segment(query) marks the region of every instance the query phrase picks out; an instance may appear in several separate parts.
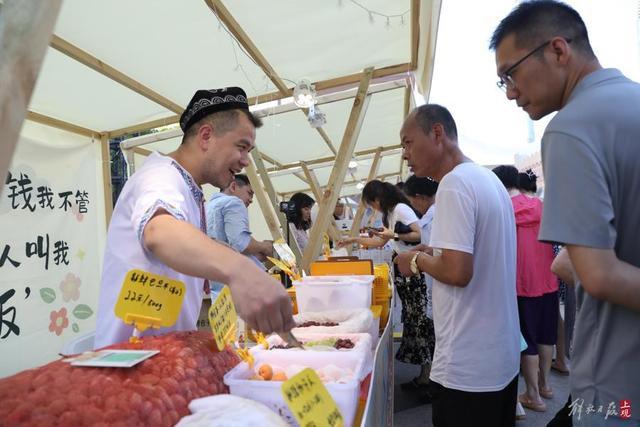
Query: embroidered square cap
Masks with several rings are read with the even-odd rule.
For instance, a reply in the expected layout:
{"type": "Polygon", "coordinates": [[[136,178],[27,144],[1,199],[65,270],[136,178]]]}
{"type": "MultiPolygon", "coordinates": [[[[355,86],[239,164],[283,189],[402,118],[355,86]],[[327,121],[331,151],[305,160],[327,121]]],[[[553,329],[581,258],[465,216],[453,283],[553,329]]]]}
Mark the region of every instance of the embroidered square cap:
{"type": "Polygon", "coordinates": [[[248,111],[248,103],[245,91],[238,87],[226,87],[228,88],[202,90],[198,90],[194,95],[180,118],[180,128],[186,133],[190,126],[197,122],[208,115],[222,111],[236,109],[243,109],[248,111]]]}

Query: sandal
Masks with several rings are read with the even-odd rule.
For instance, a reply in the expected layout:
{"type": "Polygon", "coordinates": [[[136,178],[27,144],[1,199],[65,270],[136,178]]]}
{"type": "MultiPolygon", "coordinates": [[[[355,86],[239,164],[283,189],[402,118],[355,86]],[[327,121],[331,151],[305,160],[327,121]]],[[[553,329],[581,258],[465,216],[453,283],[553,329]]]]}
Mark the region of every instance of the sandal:
{"type": "Polygon", "coordinates": [[[553,399],[554,395],[553,391],[550,389],[545,389],[539,388],[539,393],[541,397],[549,400],[553,399]]]}
{"type": "Polygon", "coordinates": [[[416,378],[415,378],[411,380],[411,381],[400,384],[400,388],[403,390],[409,391],[413,390],[413,391],[425,389],[429,387],[429,383],[422,383],[418,382],[416,378]]]}
{"type": "Polygon", "coordinates": [[[536,403],[529,400],[524,394],[519,396],[518,395],[518,400],[522,405],[524,407],[532,410],[538,412],[546,412],[547,408],[546,409],[546,405],[544,402],[540,403],[536,403]]]}
{"type": "Polygon", "coordinates": [[[560,375],[564,376],[568,376],[570,373],[569,369],[565,368],[560,368],[555,362],[551,364],[551,370],[553,370],[560,375]]]}

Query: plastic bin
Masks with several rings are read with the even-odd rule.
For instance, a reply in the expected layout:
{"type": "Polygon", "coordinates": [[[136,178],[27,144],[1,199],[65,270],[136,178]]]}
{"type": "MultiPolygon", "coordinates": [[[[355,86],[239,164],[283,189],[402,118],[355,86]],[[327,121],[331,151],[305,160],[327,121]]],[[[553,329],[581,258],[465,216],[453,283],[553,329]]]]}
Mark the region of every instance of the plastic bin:
{"type": "MultiPolygon", "coordinates": [[[[294,352],[306,352],[305,356],[310,357],[319,357],[328,362],[337,365],[336,360],[344,357],[349,358],[354,358],[357,362],[363,359],[363,367],[361,380],[372,371],[373,356],[372,349],[374,346],[370,334],[365,333],[351,334],[345,333],[343,334],[297,334],[296,338],[303,343],[314,341],[320,341],[329,338],[338,338],[349,339],[354,343],[354,347],[350,349],[330,349],[326,347],[308,347],[303,350],[297,348],[268,350],[258,344],[251,348],[250,352],[256,357],[261,354],[267,352],[271,354],[294,352]]],[[[285,343],[278,335],[271,335],[266,340],[270,347],[276,345],[284,345],[285,343]]]]}
{"type": "Polygon", "coordinates": [[[94,350],[95,330],[75,338],[72,340],[64,344],[62,351],[59,353],[65,356],[70,356],[80,354],[84,352],[94,350]]]}
{"type": "MultiPolygon", "coordinates": [[[[360,381],[355,378],[363,378],[364,360],[362,359],[345,358],[327,361],[327,359],[316,357],[309,357],[308,351],[282,353],[268,352],[263,352],[255,356],[255,366],[265,363],[277,366],[289,366],[295,364],[315,369],[319,369],[331,364],[335,365],[341,368],[348,368],[354,370],[354,379],[344,384],[332,383],[325,383],[326,388],[338,406],[345,421],[345,426],[352,426],[356,415],[360,386],[360,381]]],[[[288,408],[281,393],[282,381],[263,381],[249,380],[254,371],[243,361],[224,376],[224,382],[230,389],[230,394],[251,399],[263,403],[293,426],[299,426],[288,408]]]]}
{"type": "Polygon", "coordinates": [[[309,276],[301,281],[294,282],[294,286],[296,291],[296,300],[299,313],[346,309],[367,308],[371,306],[372,287],[374,276],[329,276],[317,277],[309,276]]]}

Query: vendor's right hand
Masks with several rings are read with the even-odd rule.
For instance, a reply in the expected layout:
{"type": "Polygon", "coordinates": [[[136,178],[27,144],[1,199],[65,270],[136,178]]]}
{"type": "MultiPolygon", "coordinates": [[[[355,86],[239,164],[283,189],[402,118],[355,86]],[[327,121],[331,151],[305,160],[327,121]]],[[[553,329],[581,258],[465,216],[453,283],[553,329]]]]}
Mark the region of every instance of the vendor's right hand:
{"type": "Polygon", "coordinates": [[[266,334],[274,332],[288,332],[295,326],[292,310],[292,303],[282,284],[261,270],[251,261],[247,259],[233,269],[228,281],[232,296],[239,315],[251,328],[266,334]]]}

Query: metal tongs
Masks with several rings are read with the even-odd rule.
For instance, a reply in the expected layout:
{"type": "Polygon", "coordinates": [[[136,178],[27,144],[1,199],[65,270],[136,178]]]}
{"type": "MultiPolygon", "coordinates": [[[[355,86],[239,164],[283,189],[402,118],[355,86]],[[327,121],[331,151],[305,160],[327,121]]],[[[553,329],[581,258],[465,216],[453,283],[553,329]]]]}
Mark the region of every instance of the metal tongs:
{"type": "Polygon", "coordinates": [[[290,332],[279,332],[277,333],[280,338],[287,343],[287,345],[305,350],[305,349],[300,341],[289,331],[290,332]]]}

